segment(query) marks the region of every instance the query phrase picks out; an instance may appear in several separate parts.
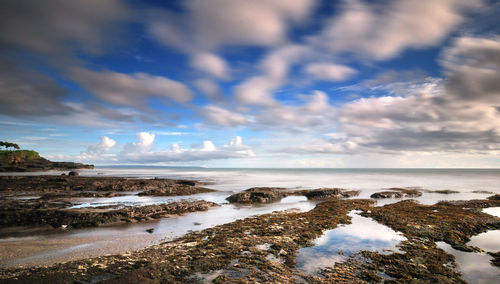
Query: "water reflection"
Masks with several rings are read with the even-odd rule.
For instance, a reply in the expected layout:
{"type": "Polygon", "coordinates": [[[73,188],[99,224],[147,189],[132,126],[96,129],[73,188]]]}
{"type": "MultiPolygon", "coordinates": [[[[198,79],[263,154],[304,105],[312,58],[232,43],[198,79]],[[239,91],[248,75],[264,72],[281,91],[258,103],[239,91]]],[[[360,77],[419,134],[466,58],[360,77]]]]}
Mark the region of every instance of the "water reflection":
{"type": "Polygon", "coordinates": [[[352,224],[341,226],[332,230],[328,230],[320,237],[314,241],[314,246],[303,248],[298,251],[296,262],[297,268],[306,273],[313,273],[321,268],[332,266],[337,262],[342,262],[348,257],[361,250],[368,250],[386,253],[397,250],[396,245],[401,241],[407,239],[388,227],[378,223],[372,219],[360,216],[357,211],[353,211],[348,214],[352,219],[352,224]]]}
{"type": "Polygon", "coordinates": [[[458,266],[458,268],[462,274],[462,278],[469,283],[497,283],[500,278],[500,270],[492,265],[491,265],[490,261],[492,257],[486,253],[464,252],[453,249],[449,244],[442,242],[436,242],[437,246],[447,252],[453,255],[458,266]]]}
{"type": "Polygon", "coordinates": [[[500,207],[488,207],[490,208],[486,208],[482,210],[485,213],[498,217],[500,217],[500,207]]]}
{"type": "Polygon", "coordinates": [[[169,203],[182,200],[187,200],[191,201],[198,200],[203,200],[213,202],[220,204],[227,202],[225,199],[231,194],[228,192],[222,192],[218,191],[218,192],[203,193],[183,196],[146,196],[128,195],[112,197],[96,198],[74,198],[70,200],[74,203],[80,203],[68,208],[71,209],[104,206],[111,206],[115,205],[124,206],[140,206],[169,203]]]}

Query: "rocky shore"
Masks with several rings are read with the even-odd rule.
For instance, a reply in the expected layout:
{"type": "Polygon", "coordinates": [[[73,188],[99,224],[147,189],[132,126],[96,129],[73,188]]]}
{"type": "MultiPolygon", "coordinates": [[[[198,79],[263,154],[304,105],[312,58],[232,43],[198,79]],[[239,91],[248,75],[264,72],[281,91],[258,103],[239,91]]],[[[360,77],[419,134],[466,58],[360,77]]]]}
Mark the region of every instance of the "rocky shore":
{"type": "Polygon", "coordinates": [[[386,191],[383,191],[375,193],[370,196],[372,198],[378,199],[387,198],[409,198],[418,197],[422,196],[422,192],[416,189],[396,188],[390,188],[386,191]]]}
{"type": "Polygon", "coordinates": [[[347,200],[329,199],[319,203],[312,211],[301,213],[275,213],[257,216],[188,234],[175,240],[145,249],[120,255],[105,256],[46,267],[27,269],[4,269],[0,271],[1,281],[14,283],[51,282],[63,283],[104,281],[108,283],[204,283],[207,279],[217,283],[245,283],[264,282],[295,283],[299,282],[322,283],[342,282],[375,283],[382,281],[383,274],[390,283],[465,283],[454,266],[454,258],[436,246],[436,241],[444,241],[461,250],[476,250],[465,245],[471,236],[488,230],[500,228],[500,218],[483,213],[477,209],[479,202],[484,206],[500,206],[500,201],[487,199],[462,204],[442,203],[431,206],[409,201],[404,201],[380,207],[373,207],[373,201],[364,199],[347,200]],[[403,233],[407,239],[399,245],[400,252],[385,254],[369,251],[362,251],[343,262],[321,270],[317,274],[306,275],[295,268],[295,257],[298,249],[308,245],[325,231],[350,222],[349,212],[354,209],[361,210],[362,214],[403,233]]]}
{"type": "Polygon", "coordinates": [[[95,198],[119,196],[131,191],[138,191],[141,196],[153,195],[158,196],[186,196],[198,193],[211,192],[215,190],[199,186],[197,181],[162,179],[133,179],[114,177],[82,177],[73,172],[71,175],[51,176],[0,176],[0,225],[3,229],[15,226],[38,226],[49,225],[55,228],[60,227],[70,228],[93,227],[113,223],[146,221],[191,212],[207,210],[218,205],[212,202],[183,200],[166,204],[142,206],[106,206],[75,209],[70,209],[73,205],[77,205],[73,199],[77,197],[91,197],[95,198]]]}
{"type": "Polygon", "coordinates": [[[129,223],[147,221],[190,212],[205,211],[212,207],[218,206],[216,203],[204,201],[181,201],[164,204],[141,206],[128,206],[124,207],[112,206],[106,206],[76,209],[66,209],[61,207],[71,205],[71,203],[63,202],[31,203],[21,202],[16,200],[7,202],[0,205],[0,224],[3,228],[11,226],[27,226],[36,225],[38,226],[49,225],[53,227],[74,228],[92,227],[114,223],[129,223]]]}
{"type": "Polygon", "coordinates": [[[93,169],[94,165],[88,165],[80,163],[68,162],[54,162],[41,157],[37,152],[30,150],[18,150],[14,151],[0,150],[0,172],[31,172],[56,170],[60,170],[93,169]]]}
{"type": "MultiPolygon", "coordinates": [[[[96,282],[119,283],[246,283],[378,283],[384,280],[388,283],[464,283],[453,256],[438,247],[435,242],[446,242],[457,250],[469,252],[481,249],[467,245],[471,237],[487,230],[500,229],[500,218],[481,212],[483,208],[500,206],[500,197],[494,194],[488,198],[464,201],[443,201],[433,205],[423,205],[409,199],[378,207],[374,206],[376,198],[390,198],[417,197],[428,191],[406,188],[393,188],[373,194],[371,199],[352,199],[360,192],[335,188],[323,188],[293,191],[284,188],[254,187],[227,197],[229,203],[252,204],[278,202],[287,196],[302,196],[315,201],[316,207],[308,212],[285,211],[251,217],[187,234],[174,240],[124,254],[103,256],[42,267],[0,269],[0,283],[92,283],[96,282]],[[370,218],[402,234],[406,239],[398,244],[398,250],[385,253],[373,251],[360,251],[331,266],[321,268],[311,275],[295,267],[299,249],[310,245],[326,231],[352,222],[348,213],[358,209],[360,215],[370,218]]],[[[75,197],[109,197],[130,194],[145,196],[179,196],[213,191],[197,181],[162,179],[132,179],[112,177],[85,177],[67,174],[62,176],[0,177],[0,226],[4,228],[19,226],[48,226],[60,229],[91,227],[121,223],[143,222],[191,212],[204,211],[220,205],[202,200],[183,200],[162,204],[139,206],[107,206],[72,208],[75,197]]],[[[493,264],[498,266],[500,252],[491,252],[493,264]]]]}
{"type": "Polygon", "coordinates": [[[199,182],[190,181],[154,178],[156,179],[142,179],[115,177],[88,177],[80,176],[63,175],[59,176],[0,176],[0,192],[23,193],[23,192],[46,193],[60,193],[103,192],[143,191],[142,195],[166,195],[170,196],[181,195],[188,195],[197,193],[210,192],[214,190],[199,186],[199,182]]]}
{"type": "Polygon", "coordinates": [[[359,191],[352,191],[336,188],[322,188],[309,190],[291,191],[284,188],[262,187],[254,187],[232,195],[227,198],[228,201],[232,203],[241,203],[245,204],[254,203],[269,203],[279,201],[283,198],[289,196],[305,196],[309,200],[318,200],[330,198],[336,198],[336,199],[353,197],[359,195],[359,191]]]}

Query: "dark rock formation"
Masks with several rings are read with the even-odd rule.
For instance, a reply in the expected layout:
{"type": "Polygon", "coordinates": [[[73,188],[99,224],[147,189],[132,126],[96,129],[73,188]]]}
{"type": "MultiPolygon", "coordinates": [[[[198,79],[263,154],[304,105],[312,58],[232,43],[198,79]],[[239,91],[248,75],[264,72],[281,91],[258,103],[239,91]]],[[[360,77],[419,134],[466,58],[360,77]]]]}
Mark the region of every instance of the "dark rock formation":
{"type": "Polygon", "coordinates": [[[87,165],[79,163],[67,162],[53,162],[39,156],[37,152],[33,151],[23,150],[18,151],[1,151],[0,160],[0,172],[29,172],[38,171],[61,170],[86,169],[91,169],[95,167],[92,165],[87,165]]]}
{"type": "Polygon", "coordinates": [[[318,188],[320,189],[316,189],[304,191],[300,191],[301,194],[305,196],[310,200],[314,200],[330,198],[346,198],[355,196],[359,195],[359,191],[346,191],[342,189],[336,188],[318,188]]]}
{"type": "Polygon", "coordinates": [[[387,198],[405,198],[409,197],[411,197],[409,198],[422,196],[422,194],[419,190],[413,189],[395,188],[391,188],[387,191],[384,191],[375,193],[370,196],[372,198],[378,199],[387,198]]]}
{"type": "Polygon", "coordinates": [[[102,224],[122,222],[137,222],[151,220],[190,212],[201,211],[205,211],[212,207],[218,206],[216,203],[204,201],[181,201],[172,203],[135,207],[126,207],[122,208],[110,207],[99,207],[76,209],[61,209],[61,204],[53,204],[41,203],[48,207],[42,208],[27,207],[18,203],[11,203],[10,206],[5,206],[0,207],[0,223],[1,227],[16,226],[44,225],[50,225],[56,227],[66,226],[71,228],[91,227],[98,226],[102,224]]]}
{"type": "Polygon", "coordinates": [[[488,197],[489,200],[500,200],[500,194],[498,194],[488,197]]]}
{"type": "Polygon", "coordinates": [[[255,188],[251,188],[239,193],[234,194],[225,199],[229,201],[229,202],[234,203],[266,203],[275,202],[280,200],[284,197],[289,196],[290,192],[283,191],[286,189],[280,188],[256,187],[255,188]]]}
{"type": "Polygon", "coordinates": [[[196,193],[215,191],[210,189],[201,187],[178,184],[176,180],[164,179],[133,179],[117,177],[97,177],[69,176],[6,176],[0,177],[0,191],[5,191],[24,192],[28,191],[66,194],[71,195],[71,192],[88,192],[103,191],[111,192],[128,191],[147,191],[141,195],[188,195],[196,193]]]}
{"type": "Polygon", "coordinates": [[[226,200],[232,203],[269,203],[278,201],[287,196],[293,195],[297,196],[306,196],[310,200],[315,200],[333,198],[337,199],[351,197],[359,195],[359,191],[346,191],[342,189],[334,188],[322,188],[310,190],[292,191],[282,188],[256,187],[229,196],[226,200]]]}
{"type": "Polygon", "coordinates": [[[430,193],[447,194],[454,194],[459,193],[459,191],[451,190],[427,190],[425,191],[430,193]]]}
{"type": "Polygon", "coordinates": [[[188,195],[200,193],[210,192],[214,192],[215,190],[203,187],[197,186],[195,181],[178,180],[174,182],[167,184],[161,187],[156,188],[143,191],[138,194],[140,196],[167,196],[184,195],[188,195]]]}

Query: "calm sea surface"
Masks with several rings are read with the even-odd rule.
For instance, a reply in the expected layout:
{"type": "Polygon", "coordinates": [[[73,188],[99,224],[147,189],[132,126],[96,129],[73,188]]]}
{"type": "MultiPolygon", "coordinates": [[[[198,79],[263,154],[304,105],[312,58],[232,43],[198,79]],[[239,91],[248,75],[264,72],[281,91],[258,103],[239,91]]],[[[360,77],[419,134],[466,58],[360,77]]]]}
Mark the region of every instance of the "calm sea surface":
{"type": "Polygon", "coordinates": [[[255,186],[276,186],[292,188],[336,187],[369,191],[392,187],[419,187],[430,190],[449,189],[465,192],[483,190],[500,193],[500,169],[266,169],[254,168],[250,169],[194,168],[129,167],[99,167],[93,170],[82,171],[83,175],[125,176],[140,177],[158,177],[196,179],[215,183],[213,187],[221,190],[238,191],[255,186]]]}

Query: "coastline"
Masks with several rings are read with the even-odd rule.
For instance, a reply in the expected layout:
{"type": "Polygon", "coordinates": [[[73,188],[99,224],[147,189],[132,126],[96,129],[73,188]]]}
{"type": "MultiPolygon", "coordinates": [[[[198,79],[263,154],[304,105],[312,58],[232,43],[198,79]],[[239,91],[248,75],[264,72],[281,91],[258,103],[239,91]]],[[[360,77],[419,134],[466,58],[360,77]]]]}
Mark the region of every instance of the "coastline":
{"type": "MultiPolygon", "coordinates": [[[[257,195],[247,194],[243,191],[229,192],[211,191],[199,193],[190,189],[199,188],[203,190],[206,183],[192,180],[152,179],[105,177],[65,177],[61,179],[72,184],[68,187],[46,189],[50,183],[36,182],[41,186],[29,194],[46,194],[45,202],[61,201],[65,199],[81,202],[85,192],[100,193],[89,198],[94,201],[127,198],[139,198],[139,192],[167,192],[158,184],[181,188],[180,197],[198,196],[203,199],[217,195],[219,208],[172,217],[154,220],[146,219],[141,222],[121,225],[106,225],[88,229],[50,230],[45,240],[41,239],[23,242],[23,237],[0,241],[9,247],[2,256],[2,260],[14,255],[18,258],[9,264],[4,263],[0,273],[5,281],[34,281],[55,278],[88,281],[105,276],[111,280],[119,282],[132,275],[141,279],[146,268],[154,274],[153,281],[202,281],[210,271],[220,271],[212,278],[222,281],[289,281],[298,277],[311,281],[321,282],[327,279],[366,281],[370,282],[378,277],[377,272],[387,259],[374,252],[359,252],[362,257],[371,259],[372,266],[357,262],[350,258],[331,267],[326,267],[315,276],[308,275],[295,269],[294,258],[300,249],[325,232],[348,223],[350,211],[361,210],[361,214],[404,234],[408,240],[398,246],[410,255],[428,254],[427,256],[450,262],[449,255],[437,248],[434,243],[445,240],[455,248],[466,251],[475,250],[465,244],[471,236],[487,230],[500,228],[500,218],[481,213],[481,209],[500,206],[500,201],[485,199],[491,192],[485,191],[478,194],[484,198],[476,201],[444,202],[433,205],[423,205],[403,200],[414,197],[406,194],[418,192],[417,196],[439,195],[445,197],[460,195],[452,190],[431,190],[396,188],[378,189],[384,198],[374,207],[376,200],[340,194],[349,190],[331,189],[312,190],[296,189],[262,188],[246,191],[257,195]],[[234,251],[210,251],[222,245],[212,246],[199,240],[199,236],[217,235],[219,231],[238,244],[239,239],[249,241],[239,245],[240,252],[250,250],[252,255],[245,256],[246,262],[228,263],[236,266],[228,265],[227,260],[235,259],[234,251]],[[291,223],[289,230],[263,231],[255,235],[239,235],[246,225],[276,219],[277,228],[291,223]],[[437,212],[443,211],[441,226],[448,224],[448,233],[441,233],[441,238],[428,231],[424,242],[420,233],[422,226],[429,228],[436,227],[436,219],[424,218],[437,212]],[[181,263],[180,268],[183,272],[153,265],[165,252],[168,262],[181,263]],[[196,262],[214,252],[223,266],[212,267],[196,262]],[[261,244],[265,238],[265,244],[279,240],[264,256],[254,251],[251,247],[261,244]],[[342,213],[336,213],[339,224],[331,220],[322,225],[323,211],[338,210],[342,206],[342,213]],[[179,259],[165,251],[167,247],[192,258],[191,260],[179,259]],[[119,181],[132,180],[121,184],[126,186],[107,188],[103,179],[115,184],[119,181]],[[91,191],[82,190],[80,183],[74,181],[79,179],[94,187],[91,191]],[[169,227],[169,221],[179,226],[177,231],[168,232],[161,228],[169,227]],[[305,224],[298,224],[293,220],[299,216],[312,219],[305,224]],[[453,219],[446,218],[458,212],[469,217],[453,219]],[[293,230],[299,230],[316,233],[297,236],[293,230]],[[229,214],[218,222],[209,222],[222,214],[229,214]],[[307,194],[317,197],[318,192],[322,193],[316,201],[308,200],[307,194]],[[299,213],[286,211],[300,206],[304,207],[299,213]],[[231,203],[223,201],[233,195],[239,197],[231,203]],[[39,249],[31,254],[22,254],[31,247],[39,249]],[[56,238],[69,233],[76,233],[72,238],[56,238]],[[203,258],[196,257],[203,242],[203,258]],[[470,226],[469,231],[455,230],[458,227],[470,226]],[[417,217],[426,220],[402,219],[403,214],[409,218],[417,217]],[[273,278],[277,270],[285,278],[273,278]],[[140,267],[130,266],[129,262],[142,263],[140,267]],[[242,271],[253,270],[256,274],[241,274],[242,271]],[[244,210],[239,217],[228,215],[244,210]],[[443,239],[442,234],[460,237],[443,239]],[[418,230],[409,230],[411,222],[418,230]],[[197,244],[184,245],[194,239],[197,244]],[[116,239],[122,228],[123,237],[116,239]],[[43,265],[49,268],[29,268],[43,265]],[[146,180],[141,189],[136,187],[146,180]],[[154,233],[145,232],[154,227],[154,233]],[[280,242],[286,238],[286,247],[280,242]],[[456,225],[465,218],[467,222],[456,225]],[[116,194],[112,196],[101,195],[112,193],[116,194]],[[57,256],[58,252],[68,253],[57,256]],[[56,267],[59,272],[52,274],[56,267]],[[200,223],[198,217],[206,221],[200,223]],[[87,263],[94,263],[90,268],[87,263]],[[392,220],[386,219],[394,215],[392,220]]],[[[388,274],[401,280],[408,275],[396,264],[406,257],[402,254],[392,253],[390,265],[394,271],[388,274]]],[[[448,269],[431,272],[439,277],[460,280],[460,275],[448,269]]],[[[424,273],[413,271],[412,277],[437,280],[424,273]]],[[[46,177],[31,177],[27,179],[58,179],[62,177],[53,175],[46,177]]],[[[174,194],[168,197],[171,203],[176,198],[174,194]]],[[[146,198],[164,198],[150,194],[146,198]]],[[[27,177],[15,177],[21,181],[27,177]]],[[[157,199],[160,203],[166,200],[157,199]]]]}

